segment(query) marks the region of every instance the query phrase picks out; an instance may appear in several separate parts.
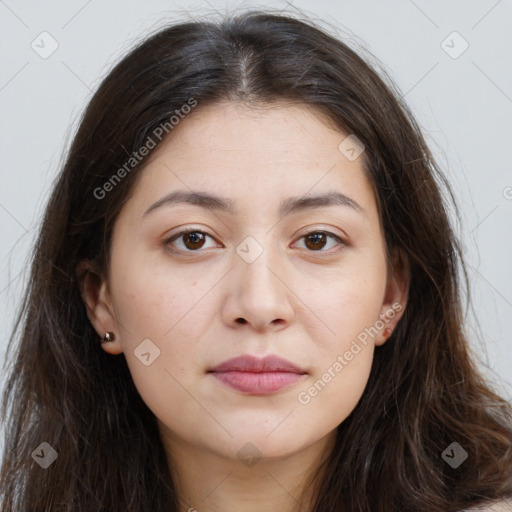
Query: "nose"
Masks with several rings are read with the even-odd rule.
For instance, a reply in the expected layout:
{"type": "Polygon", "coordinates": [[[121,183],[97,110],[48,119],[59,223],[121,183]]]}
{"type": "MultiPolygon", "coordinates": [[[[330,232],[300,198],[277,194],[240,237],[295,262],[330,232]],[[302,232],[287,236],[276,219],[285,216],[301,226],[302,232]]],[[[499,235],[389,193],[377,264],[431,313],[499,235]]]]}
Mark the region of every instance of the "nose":
{"type": "Polygon", "coordinates": [[[230,273],[222,314],[224,322],[231,327],[236,327],[242,324],[247,324],[247,328],[251,328],[255,331],[262,332],[270,330],[276,331],[284,328],[292,322],[295,314],[292,302],[294,295],[284,273],[283,266],[278,261],[276,257],[270,258],[266,248],[261,255],[254,261],[249,263],[235,254],[234,259],[235,268],[230,273]]]}

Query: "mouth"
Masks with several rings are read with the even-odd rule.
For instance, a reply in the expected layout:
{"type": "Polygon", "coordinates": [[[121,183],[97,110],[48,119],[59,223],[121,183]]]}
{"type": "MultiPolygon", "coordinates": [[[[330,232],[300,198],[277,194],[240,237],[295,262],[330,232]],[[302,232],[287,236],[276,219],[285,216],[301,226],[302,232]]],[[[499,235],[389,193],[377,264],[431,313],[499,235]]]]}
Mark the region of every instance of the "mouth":
{"type": "Polygon", "coordinates": [[[207,371],[222,383],[236,390],[247,394],[256,395],[264,395],[276,392],[285,388],[289,387],[301,379],[307,372],[290,362],[277,356],[267,356],[261,359],[248,355],[244,355],[226,361],[207,371]]]}

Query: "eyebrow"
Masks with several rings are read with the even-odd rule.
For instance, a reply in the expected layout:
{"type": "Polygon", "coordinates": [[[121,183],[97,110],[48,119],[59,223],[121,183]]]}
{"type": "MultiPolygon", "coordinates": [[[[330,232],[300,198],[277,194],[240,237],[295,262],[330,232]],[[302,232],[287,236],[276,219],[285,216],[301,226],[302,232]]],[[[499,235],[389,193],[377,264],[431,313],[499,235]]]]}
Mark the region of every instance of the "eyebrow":
{"type": "MultiPolygon", "coordinates": [[[[237,212],[237,202],[232,199],[201,191],[193,191],[177,190],[166,195],[154,203],[144,212],[143,217],[145,217],[157,209],[163,206],[170,206],[180,204],[190,204],[207,209],[228,213],[232,215],[237,212]]],[[[365,210],[354,200],[341,192],[333,191],[324,194],[309,196],[290,197],[281,202],[279,209],[279,219],[296,212],[320,207],[339,206],[346,206],[366,216],[365,210]]]]}

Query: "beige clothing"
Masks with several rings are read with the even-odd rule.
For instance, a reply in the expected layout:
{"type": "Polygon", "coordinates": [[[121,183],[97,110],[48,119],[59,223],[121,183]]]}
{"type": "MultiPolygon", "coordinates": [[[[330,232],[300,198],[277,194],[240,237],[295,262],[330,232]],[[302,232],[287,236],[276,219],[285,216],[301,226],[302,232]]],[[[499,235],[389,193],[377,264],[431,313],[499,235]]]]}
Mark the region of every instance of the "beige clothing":
{"type": "Polygon", "coordinates": [[[512,501],[503,501],[492,504],[486,505],[476,508],[467,509],[462,512],[512,512],[512,501]]]}

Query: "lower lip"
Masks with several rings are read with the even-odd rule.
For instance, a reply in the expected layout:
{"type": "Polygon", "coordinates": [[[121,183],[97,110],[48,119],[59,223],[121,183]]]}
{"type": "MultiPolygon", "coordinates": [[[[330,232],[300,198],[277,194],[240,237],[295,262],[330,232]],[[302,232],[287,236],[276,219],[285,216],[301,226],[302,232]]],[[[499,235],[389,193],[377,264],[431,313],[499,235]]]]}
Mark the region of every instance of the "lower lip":
{"type": "Polygon", "coordinates": [[[269,394],[280,390],[293,384],[299,380],[304,375],[290,372],[265,372],[257,373],[241,371],[227,371],[225,372],[213,372],[215,377],[225,384],[239,391],[254,394],[269,394]]]}

